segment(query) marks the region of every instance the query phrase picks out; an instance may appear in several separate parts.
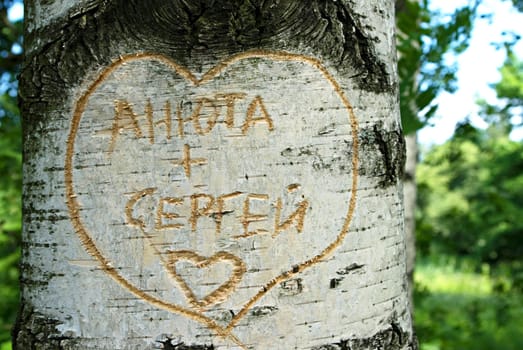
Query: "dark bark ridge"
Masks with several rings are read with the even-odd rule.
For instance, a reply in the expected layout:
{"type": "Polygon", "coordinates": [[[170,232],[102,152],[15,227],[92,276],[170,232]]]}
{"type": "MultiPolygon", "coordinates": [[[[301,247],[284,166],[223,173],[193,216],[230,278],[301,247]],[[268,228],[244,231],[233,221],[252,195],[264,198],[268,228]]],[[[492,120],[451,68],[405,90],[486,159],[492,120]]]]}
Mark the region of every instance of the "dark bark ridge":
{"type": "Polygon", "coordinates": [[[390,327],[377,333],[371,337],[359,339],[346,339],[336,343],[328,344],[317,347],[313,347],[312,350],[399,350],[404,349],[413,350],[417,350],[416,344],[409,342],[410,334],[401,329],[396,323],[390,323],[390,327]]]}
{"type": "Polygon", "coordinates": [[[20,350],[57,350],[78,349],[78,345],[73,338],[62,335],[56,330],[56,326],[60,324],[60,321],[52,319],[40,313],[34,311],[29,302],[24,301],[20,310],[17,321],[13,330],[13,349],[20,350]]]}
{"type": "MultiPolygon", "coordinates": [[[[355,339],[347,339],[334,343],[313,347],[312,350],[400,350],[402,349],[417,350],[416,343],[409,342],[410,334],[401,329],[401,327],[392,321],[389,328],[379,332],[372,336],[367,338],[355,339]]],[[[180,350],[210,350],[214,349],[214,345],[187,345],[183,343],[178,343],[169,336],[158,342],[161,349],[180,350]]]]}
{"type": "Polygon", "coordinates": [[[163,339],[156,341],[157,345],[155,343],[154,349],[172,350],[213,350],[215,349],[213,345],[188,345],[182,342],[178,342],[169,336],[164,336],[163,339]]]}
{"type": "Polygon", "coordinates": [[[401,132],[397,129],[388,131],[383,127],[382,123],[377,123],[371,127],[360,130],[359,136],[361,148],[360,149],[361,158],[366,160],[362,163],[359,170],[360,175],[379,178],[379,185],[383,188],[395,185],[403,178],[405,159],[406,161],[405,141],[401,132]],[[377,149],[381,157],[377,158],[375,156],[377,149]]]}
{"type": "Polygon", "coordinates": [[[88,74],[108,65],[112,59],[121,55],[138,52],[154,52],[172,57],[178,62],[194,70],[209,62],[215,63],[232,54],[252,49],[266,49],[296,51],[304,47],[322,59],[335,63],[341,73],[352,74],[350,78],[364,90],[379,93],[390,91],[395,88],[384,64],[377,56],[374,49],[374,43],[377,39],[369,37],[350,5],[340,1],[314,0],[305,5],[301,2],[288,0],[245,0],[223,1],[209,0],[191,1],[177,0],[168,2],[161,0],[140,1],[136,0],[99,1],[87,7],[72,10],[69,16],[35,32],[26,34],[26,45],[28,56],[21,76],[22,84],[21,98],[28,103],[22,104],[37,113],[24,113],[25,116],[43,114],[51,108],[64,105],[63,97],[68,95],[68,91],[82,82],[88,74]],[[37,38],[45,43],[35,49],[37,38]],[[152,15],[143,16],[144,12],[152,15]]]}

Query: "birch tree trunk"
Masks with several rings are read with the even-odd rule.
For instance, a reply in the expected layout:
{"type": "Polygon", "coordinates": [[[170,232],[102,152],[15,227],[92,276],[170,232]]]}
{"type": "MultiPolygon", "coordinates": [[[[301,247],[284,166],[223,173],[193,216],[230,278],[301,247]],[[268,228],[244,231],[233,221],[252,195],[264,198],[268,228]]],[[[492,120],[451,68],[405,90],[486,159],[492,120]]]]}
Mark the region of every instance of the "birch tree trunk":
{"type": "Polygon", "coordinates": [[[395,63],[393,1],[144,1],[132,0],[26,2],[26,60],[21,79],[25,155],[22,307],[13,340],[16,349],[414,349],[407,291],[401,178],[404,160],[404,144],[399,125],[395,63]]]}

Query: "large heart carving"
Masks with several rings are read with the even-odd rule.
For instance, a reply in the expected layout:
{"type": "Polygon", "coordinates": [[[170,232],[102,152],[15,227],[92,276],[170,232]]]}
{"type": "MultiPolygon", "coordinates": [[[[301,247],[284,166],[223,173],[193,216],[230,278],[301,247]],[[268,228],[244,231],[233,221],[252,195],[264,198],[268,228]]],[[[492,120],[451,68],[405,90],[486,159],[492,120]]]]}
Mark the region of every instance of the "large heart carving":
{"type": "Polygon", "coordinates": [[[66,200],[72,223],[85,250],[98,261],[102,269],[118,283],[136,296],[155,306],[192,319],[242,346],[232,333],[235,326],[263,296],[280,283],[314,265],[334,252],[347,235],[356,203],[358,156],[357,121],[349,102],[337,81],[317,59],[297,54],[254,50],[233,56],[215,66],[199,77],[167,57],[148,53],[122,56],[105,69],[88,85],[75,104],[66,150],[65,167],[66,200]],[[233,265],[232,278],[199,300],[176,271],[176,263],[184,259],[201,267],[223,260],[233,265]],[[151,283],[161,287],[170,282],[161,278],[165,270],[178,287],[170,294],[141,289],[133,271],[139,256],[141,268],[150,271],[151,283]],[[221,324],[205,313],[219,303],[237,311],[228,324],[221,324]],[[332,208],[340,203],[346,208],[342,214],[332,208]],[[308,244],[295,244],[296,240],[304,240],[308,244]]]}

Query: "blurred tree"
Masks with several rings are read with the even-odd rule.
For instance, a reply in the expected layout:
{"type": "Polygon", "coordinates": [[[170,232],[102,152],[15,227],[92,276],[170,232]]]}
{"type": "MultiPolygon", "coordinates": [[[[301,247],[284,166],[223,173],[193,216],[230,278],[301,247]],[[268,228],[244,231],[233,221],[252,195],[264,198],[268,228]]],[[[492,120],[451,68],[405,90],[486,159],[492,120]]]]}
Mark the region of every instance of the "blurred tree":
{"type": "Polygon", "coordinates": [[[0,175],[0,227],[0,349],[10,348],[10,330],[13,324],[18,306],[18,263],[20,255],[21,207],[20,199],[21,195],[21,131],[19,115],[16,98],[17,94],[17,86],[16,75],[19,71],[22,55],[22,24],[21,20],[13,22],[8,18],[8,10],[15,2],[11,0],[2,0],[0,4],[0,21],[1,25],[0,36],[0,175]]]}
{"type": "Polygon", "coordinates": [[[498,99],[495,104],[489,104],[484,100],[479,101],[482,117],[491,125],[490,129],[492,133],[495,131],[502,134],[509,134],[515,127],[519,127],[523,125],[523,61],[517,57],[512,51],[511,46],[507,46],[507,58],[500,70],[501,76],[501,80],[497,83],[493,85],[498,99]]]}
{"type": "Polygon", "coordinates": [[[397,47],[399,60],[398,65],[398,71],[400,79],[400,102],[403,130],[406,135],[406,142],[407,154],[404,176],[404,190],[405,220],[407,252],[407,269],[412,293],[412,284],[416,252],[415,241],[416,171],[418,153],[416,131],[426,125],[437,110],[436,96],[443,91],[455,91],[456,69],[455,58],[467,48],[472,30],[477,8],[479,1],[473,1],[467,6],[457,9],[451,16],[430,9],[430,0],[396,0],[396,6],[397,47]]]}
{"type": "Polygon", "coordinates": [[[523,12],[523,0],[512,0],[512,2],[515,8],[519,11],[523,12]]]}
{"type": "Polygon", "coordinates": [[[396,0],[397,46],[399,59],[400,93],[401,97],[400,101],[403,127],[405,134],[411,134],[426,125],[434,115],[437,109],[436,97],[443,91],[453,92],[456,88],[456,57],[468,47],[478,6],[481,1],[476,0],[465,6],[457,9],[451,15],[431,10],[429,0],[396,0]]]}

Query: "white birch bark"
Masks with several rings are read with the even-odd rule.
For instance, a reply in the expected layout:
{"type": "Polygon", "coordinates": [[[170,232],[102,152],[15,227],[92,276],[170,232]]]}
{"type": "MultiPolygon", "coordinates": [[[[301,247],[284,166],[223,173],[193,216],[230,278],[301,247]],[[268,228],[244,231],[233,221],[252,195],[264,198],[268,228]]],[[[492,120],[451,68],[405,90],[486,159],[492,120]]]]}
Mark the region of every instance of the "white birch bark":
{"type": "Polygon", "coordinates": [[[377,349],[413,349],[406,280],[401,175],[405,150],[399,128],[395,63],[393,1],[307,3],[295,1],[253,4],[217,2],[214,6],[150,1],[147,12],[138,2],[27,3],[27,26],[28,58],[22,76],[23,115],[27,127],[25,137],[23,304],[15,337],[15,349],[377,349]]]}

